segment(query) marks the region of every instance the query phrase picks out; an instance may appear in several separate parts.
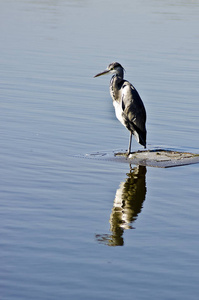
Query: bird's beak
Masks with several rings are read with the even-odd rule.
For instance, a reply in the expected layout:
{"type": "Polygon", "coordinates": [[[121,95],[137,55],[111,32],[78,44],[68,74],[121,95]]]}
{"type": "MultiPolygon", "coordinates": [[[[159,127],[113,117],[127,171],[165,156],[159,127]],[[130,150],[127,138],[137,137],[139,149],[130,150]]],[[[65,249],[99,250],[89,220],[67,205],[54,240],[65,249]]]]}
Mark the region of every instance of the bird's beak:
{"type": "Polygon", "coordinates": [[[107,74],[111,71],[108,70],[106,70],[102,72],[95,75],[94,78],[97,77],[107,74]]]}

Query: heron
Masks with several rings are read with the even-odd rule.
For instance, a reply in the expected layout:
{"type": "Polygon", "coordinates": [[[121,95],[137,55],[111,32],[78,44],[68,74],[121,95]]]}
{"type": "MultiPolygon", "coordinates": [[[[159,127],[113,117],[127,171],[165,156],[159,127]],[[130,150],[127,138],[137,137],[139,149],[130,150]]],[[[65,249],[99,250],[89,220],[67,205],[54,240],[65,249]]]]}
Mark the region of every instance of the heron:
{"type": "Polygon", "coordinates": [[[131,154],[132,135],[134,135],[136,141],[146,148],[146,111],[144,105],[140,96],[135,88],[131,83],[124,79],[124,69],[121,64],[117,62],[112,62],[114,63],[109,64],[106,70],[102,72],[95,75],[94,77],[98,77],[107,74],[113,74],[110,83],[110,93],[113,101],[113,105],[115,109],[115,113],[117,118],[130,132],[130,137],[128,150],[127,155],[131,154]]]}

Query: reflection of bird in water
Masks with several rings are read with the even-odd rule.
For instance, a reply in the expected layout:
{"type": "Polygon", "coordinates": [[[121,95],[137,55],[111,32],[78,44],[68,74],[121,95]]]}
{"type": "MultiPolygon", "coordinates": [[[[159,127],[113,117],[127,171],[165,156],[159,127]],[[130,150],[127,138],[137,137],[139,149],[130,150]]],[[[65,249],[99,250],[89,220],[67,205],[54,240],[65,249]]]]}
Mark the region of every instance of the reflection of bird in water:
{"type": "Polygon", "coordinates": [[[106,244],[110,246],[122,246],[124,242],[123,239],[123,233],[125,229],[129,229],[133,228],[131,224],[136,220],[138,215],[141,211],[145,199],[146,191],[146,181],[145,177],[146,173],[146,166],[138,166],[129,171],[131,172],[127,174],[127,179],[121,183],[119,188],[116,192],[112,212],[110,216],[110,229],[112,233],[111,235],[96,235],[97,240],[102,243],[106,244]]]}

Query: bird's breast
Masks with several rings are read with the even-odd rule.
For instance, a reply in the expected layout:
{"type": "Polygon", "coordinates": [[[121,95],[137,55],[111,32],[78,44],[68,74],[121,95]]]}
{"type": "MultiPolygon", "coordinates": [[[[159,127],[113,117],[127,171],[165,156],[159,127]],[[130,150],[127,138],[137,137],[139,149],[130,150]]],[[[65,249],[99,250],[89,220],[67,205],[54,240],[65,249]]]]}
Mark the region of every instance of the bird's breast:
{"type": "Polygon", "coordinates": [[[115,113],[118,120],[126,127],[125,122],[125,118],[124,120],[123,114],[122,103],[120,102],[118,103],[117,101],[113,101],[113,105],[115,109],[115,113]]]}

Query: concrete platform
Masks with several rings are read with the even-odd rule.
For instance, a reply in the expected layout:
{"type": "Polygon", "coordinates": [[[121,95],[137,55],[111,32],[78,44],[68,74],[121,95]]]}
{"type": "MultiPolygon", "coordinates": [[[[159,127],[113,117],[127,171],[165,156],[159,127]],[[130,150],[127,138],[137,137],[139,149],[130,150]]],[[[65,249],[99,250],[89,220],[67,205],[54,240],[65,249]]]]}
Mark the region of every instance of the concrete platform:
{"type": "Polygon", "coordinates": [[[199,163],[199,154],[195,154],[187,152],[182,152],[164,149],[156,149],[152,150],[146,150],[134,152],[127,156],[126,152],[119,152],[115,151],[109,152],[98,152],[84,155],[85,158],[107,160],[112,160],[126,163],[130,164],[146,166],[154,167],[165,168],[180,166],[192,164],[199,163]]]}

